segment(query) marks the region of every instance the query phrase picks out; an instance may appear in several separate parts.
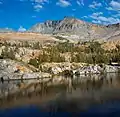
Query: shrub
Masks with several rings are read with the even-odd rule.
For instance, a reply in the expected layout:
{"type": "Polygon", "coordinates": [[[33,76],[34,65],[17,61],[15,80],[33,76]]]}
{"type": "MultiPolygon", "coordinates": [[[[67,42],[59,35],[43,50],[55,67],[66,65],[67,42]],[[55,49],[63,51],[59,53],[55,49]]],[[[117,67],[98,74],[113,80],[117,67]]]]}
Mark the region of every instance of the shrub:
{"type": "Polygon", "coordinates": [[[38,63],[37,59],[30,59],[29,64],[32,65],[37,68],[39,67],[39,61],[38,63]]]}

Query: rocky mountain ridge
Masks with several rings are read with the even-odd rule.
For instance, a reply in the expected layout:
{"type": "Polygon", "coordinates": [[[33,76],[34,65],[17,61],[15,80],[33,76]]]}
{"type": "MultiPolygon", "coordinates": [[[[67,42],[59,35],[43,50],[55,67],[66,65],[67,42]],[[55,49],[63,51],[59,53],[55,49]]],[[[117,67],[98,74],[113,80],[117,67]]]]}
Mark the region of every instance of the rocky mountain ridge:
{"type": "MultiPolygon", "coordinates": [[[[34,25],[28,30],[24,32],[25,34],[28,33],[40,34],[45,35],[45,34],[53,36],[56,38],[57,37],[61,37],[66,40],[66,39],[70,41],[71,42],[87,41],[91,40],[108,41],[115,41],[120,39],[120,23],[107,25],[108,26],[102,25],[94,24],[87,22],[81,20],[76,18],[70,17],[64,17],[64,19],[60,20],[47,20],[47,21],[42,23],[38,23],[34,25]]],[[[5,33],[11,33],[16,32],[12,29],[6,28],[0,28],[0,34],[5,33]]],[[[27,39],[26,36],[25,38],[27,39]]]]}
{"type": "Polygon", "coordinates": [[[75,40],[85,40],[98,39],[98,40],[100,39],[107,40],[111,38],[112,36],[116,36],[117,34],[119,37],[120,31],[119,32],[120,28],[120,23],[116,24],[111,24],[106,26],[104,25],[99,25],[86,22],[79,19],[69,17],[65,17],[63,20],[59,20],[53,21],[54,20],[49,20],[43,23],[39,23],[34,25],[34,26],[30,28],[29,32],[34,32],[38,33],[49,34],[58,35],[64,37],[68,39],[75,40]]]}

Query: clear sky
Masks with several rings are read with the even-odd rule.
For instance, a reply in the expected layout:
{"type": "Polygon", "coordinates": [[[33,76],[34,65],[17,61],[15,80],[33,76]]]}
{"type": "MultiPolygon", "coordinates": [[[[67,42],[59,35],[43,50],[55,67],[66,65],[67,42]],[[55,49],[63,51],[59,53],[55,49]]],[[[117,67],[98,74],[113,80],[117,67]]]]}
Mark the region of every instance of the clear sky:
{"type": "Polygon", "coordinates": [[[104,24],[115,23],[120,22],[120,0],[0,0],[0,27],[3,28],[12,28],[18,30],[22,30],[28,29],[33,25],[39,22],[42,22],[48,20],[56,20],[63,19],[65,15],[66,16],[73,16],[82,20],[95,23],[104,24]]]}

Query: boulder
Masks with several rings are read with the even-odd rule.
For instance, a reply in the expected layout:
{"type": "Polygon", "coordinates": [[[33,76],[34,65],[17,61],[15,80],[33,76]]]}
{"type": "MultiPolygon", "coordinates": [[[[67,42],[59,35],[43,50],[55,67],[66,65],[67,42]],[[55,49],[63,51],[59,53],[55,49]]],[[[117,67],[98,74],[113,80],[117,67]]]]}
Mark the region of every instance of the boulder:
{"type": "Polygon", "coordinates": [[[24,73],[22,77],[22,79],[31,79],[40,78],[40,73],[38,72],[39,73],[35,72],[37,73],[24,73]]]}
{"type": "Polygon", "coordinates": [[[53,76],[51,74],[42,72],[40,74],[40,78],[51,78],[53,76]]]}
{"type": "Polygon", "coordinates": [[[91,66],[85,66],[81,68],[81,66],[79,69],[75,70],[73,70],[73,74],[77,75],[81,75],[94,74],[100,74],[101,73],[98,68],[100,68],[98,66],[94,66],[90,65],[91,66]]]}
{"type": "Polygon", "coordinates": [[[61,68],[56,66],[57,67],[52,67],[51,69],[51,73],[56,75],[62,72],[62,69],[61,68]]]}
{"type": "Polygon", "coordinates": [[[116,66],[105,65],[105,69],[104,72],[107,73],[115,73],[119,71],[118,67],[116,66]]]}

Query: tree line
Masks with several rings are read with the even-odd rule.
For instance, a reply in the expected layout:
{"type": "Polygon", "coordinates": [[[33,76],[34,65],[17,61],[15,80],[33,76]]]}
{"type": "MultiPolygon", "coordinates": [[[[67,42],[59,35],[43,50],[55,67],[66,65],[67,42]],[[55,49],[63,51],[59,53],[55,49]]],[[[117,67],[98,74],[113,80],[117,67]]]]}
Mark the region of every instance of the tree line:
{"type": "MultiPolygon", "coordinates": [[[[103,63],[110,64],[111,62],[115,62],[120,63],[120,45],[116,45],[116,48],[111,50],[106,50],[103,48],[101,43],[97,42],[93,42],[80,43],[76,44],[70,43],[67,41],[68,42],[53,44],[49,45],[44,48],[38,43],[34,44],[34,49],[43,50],[37,58],[30,59],[29,64],[30,64],[36,67],[39,67],[40,64],[46,62],[50,62],[48,63],[55,62],[57,63],[62,62],[66,62],[66,58],[69,53],[70,58],[69,62],[81,62],[91,64],[96,64],[103,63]]],[[[4,50],[2,50],[0,58],[7,59],[5,58],[15,59],[15,53],[17,52],[18,46],[13,50],[8,48],[11,46],[6,44],[4,50]]],[[[26,47],[28,47],[29,43],[27,42],[25,42],[26,47]]]]}

